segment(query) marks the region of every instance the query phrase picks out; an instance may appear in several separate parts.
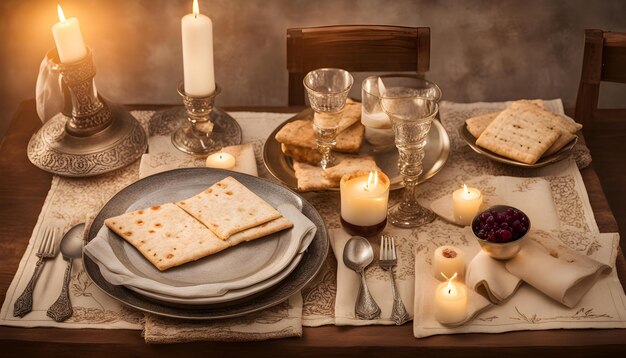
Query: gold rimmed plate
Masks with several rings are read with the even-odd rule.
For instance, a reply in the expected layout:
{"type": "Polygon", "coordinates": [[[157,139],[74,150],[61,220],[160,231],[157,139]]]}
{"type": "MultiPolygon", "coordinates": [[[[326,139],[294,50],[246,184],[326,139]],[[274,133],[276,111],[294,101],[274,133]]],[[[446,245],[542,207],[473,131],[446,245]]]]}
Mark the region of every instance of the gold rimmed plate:
{"type": "Polygon", "coordinates": [[[542,157],[534,164],[528,164],[520,162],[507,158],[481,147],[476,144],[476,138],[468,131],[466,122],[459,127],[458,131],[461,137],[469,146],[474,151],[492,160],[514,166],[525,168],[539,168],[562,160],[568,157],[571,153],[572,149],[578,140],[577,136],[562,148],[558,151],[550,155],[542,157]]]}
{"type": "MultiPolygon", "coordinates": [[[[297,181],[293,167],[293,161],[281,151],[281,145],[275,138],[276,134],[287,124],[296,120],[314,118],[312,109],[307,109],[282,123],[272,132],[265,143],[263,150],[264,163],[270,174],[292,190],[297,190],[297,181]]],[[[436,119],[432,124],[426,140],[425,156],[423,160],[423,171],[419,178],[420,183],[436,175],[444,166],[448,158],[450,149],[450,143],[448,135],[441,123],[436,119]]],[[[364,140],[358,155],[370,155],[374,157],[379,168],[390,178],[391,190],[399,189],[403,187],[402,179],[397,165],[398,161],[398,151],[395,147],[386,151],[378,151],[364,140]]],[[[340,188],[331,188],[330,191],[338,191],[340,188]]]]}

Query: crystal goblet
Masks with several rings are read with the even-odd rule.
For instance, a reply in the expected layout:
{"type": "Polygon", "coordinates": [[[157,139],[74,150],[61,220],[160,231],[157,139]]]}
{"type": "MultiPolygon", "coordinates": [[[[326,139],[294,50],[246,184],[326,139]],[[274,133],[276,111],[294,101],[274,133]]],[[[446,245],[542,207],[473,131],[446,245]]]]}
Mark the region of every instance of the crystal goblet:
{"type": "Polygon", "coordinates": [[[336,137],[341,117],[341,112],[345,105],[347,97],[353,83],[353,78],[351,74],[345,70],[333,68],[322,68],[311,71],[307,74],[303,81],[310,104],[315,113],[313,122],[316,136],[316,142],[317,150],[323,155],[320,164],[324,170],[328,167],[332,165],[332,150],[336,142],[336,137]]]}
{"type": "Polygon", "coordinates": [[[390,209],[388,219],[391,224],[401,227],[417,227],[433,221],[436,217],[433,212],[421,206],[417,200],[417,192],[418,178],[423,169],[422,164],[426,142],[426,138],[432,123],[438,113],[438,101],[441,96],[441,92],[435,84],[425,80],[413,78],[411,87],[387,87],[385,92],[381,99],[381,107],[390,117],[395,137],[395,142],[399,152],[398,166],[405,186],[403,196],[399,204],[390,209]]]}

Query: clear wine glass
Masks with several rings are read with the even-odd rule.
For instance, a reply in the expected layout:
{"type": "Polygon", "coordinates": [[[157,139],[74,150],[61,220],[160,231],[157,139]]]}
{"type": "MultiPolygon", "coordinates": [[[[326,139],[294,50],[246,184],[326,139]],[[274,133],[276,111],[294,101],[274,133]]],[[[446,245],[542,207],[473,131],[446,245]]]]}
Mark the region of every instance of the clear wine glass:
{"type": "Polygon", "coordinates": [[[317,150],[323,155],[320,164],[324,171],[327,167],[332,166],[332,150],[336,142],[336,138],[341,117],[341,112],[345,105],[347,97],[353,83],[353,78],[351,74],[345,70],[333,68],[322,68],[311,71],[307,74],[303,81],[310,104],[315,113],[313,122],[316,135],[316,140],[317,150]]]}
{"type": "Polygon", "coordinates": [[[426,138],[432,123],[438,113],[438,102],[441,97],[441,92],[438,86],[431,82],[413,77],[410,81],[410,86],[388,86],[381,98],[381,108],[389,115],[394,133],[396,146],[399,151],[398,166],[404,182],[404,191],[402,199],[399,204],[390,209],[388,219],[391,224],[401,227],[417,227],[435,220],[435,213],[421,206],[417,200],[417,192],[418,178],[423,169],[422,164],[426,142],[426,138]]]}

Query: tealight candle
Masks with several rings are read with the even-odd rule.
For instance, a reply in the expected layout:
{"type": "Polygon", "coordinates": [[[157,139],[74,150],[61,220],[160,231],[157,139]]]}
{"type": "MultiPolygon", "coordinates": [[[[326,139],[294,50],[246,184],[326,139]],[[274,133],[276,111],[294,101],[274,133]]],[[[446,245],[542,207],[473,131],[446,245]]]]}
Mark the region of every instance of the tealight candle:
{"type": "Polygon", "coordinates": [[[66,19],[60,4],[57,8],[58,12],[59,22],[53,25],[52,31],[60,62],[63,63],[71,63],[83,59],[87,54],[87,50],[84,43],[78,20],[73,17],[66,19]]]}
{"type": "Polygon", "coordinates": [[[478,212],[483,201],[482,193],[477,188],[468,188],[464,183],[462,188],[453,192],[453,214],[456,221],[458,223],[465,226],[470,225],[472,220],[478,212]]]}
{"type": "Polygon", "coordinates": [[[367,236],[375,235],[383,230],[387,221],[387,206],[389,194],[390,181],[384,173],[379,171],[373,171],[369,173],[362,173],[348,174],[343,177],[340,182],[341,210],[341,221],[345,229],[351,234],[367,236]]]}
{"type": "Polygon", "coordinates": [[[446,245],[437,248],[434,253],[432,261],[433,271],[436,278],[441,280],[445,277],[452,277],[455,273],[462,278],[464,277],[465,268],[464,255],[462,251],[453,246],[446,245]]]}
{"type": "Polygon", "coordinates": [[[456,273],[445,282],[438,285],[435,294],[435,310],[434,308],[435,319],[442,324],[452,324],[462,322],[467,316],[467,291],[465,285],[458,283],[453,283],[452,280],[456,277],[456,273]]]}
{"type": "Polygon", "coordinates": [[[186,93],[192,96],[205,96],[212,93],[216,90],[214,71],[213,44],[213,29],[212,20],[199,12],[198,0],[194,0],[192,7],[193,9],[192,14],[185,15],[181,21],[184,79],[184,89],[186,93]]]}
{"type": "Polygon", "coordinates": [[[212,168],[227,169],[231,169],[236,165],[236,161],[234,156],[228,153],[223,152],[219,152],[208,156],[206,160],[206,166],[212,168]]]}

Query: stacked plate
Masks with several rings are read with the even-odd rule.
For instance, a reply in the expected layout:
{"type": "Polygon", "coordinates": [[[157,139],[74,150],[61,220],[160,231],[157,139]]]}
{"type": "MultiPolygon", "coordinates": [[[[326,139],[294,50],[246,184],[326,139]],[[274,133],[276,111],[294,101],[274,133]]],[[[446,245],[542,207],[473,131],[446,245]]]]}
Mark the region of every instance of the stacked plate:
{"type": "Polygon", "coordinates": [[[98,239],[107,244],[106,248],[110,253],[108,262],[98,262],[85,255],[84,259],[86,271],[96,285],[121,302],[144,311],[166,316],[193,319],[212,319],[238,316],[278,304],[297,292],[309,282],[321,268],[328,250],[328,241],[323,221],[312,205],[293,192],[275,183],[243,174],[218,169],[200,168],[189,168],[165,172],[142,179],[119,192],[105,205],[95,219],[88,233],[87,241],[98,239]],[[232,176],[273,206],[278,207],[287,205],[300,211],[316,229],[314,235],[306,235],[307,228],[303,221],[293,220],[294,228],[233,247],[211,256],[161,272],[146,260],[134,247],[105,227],[102,222],[107,218],[138,209],[184,199],[201,191],[227,176],[232,176]],[[117,265],[121,270],[112,270],[117,265]]]}

